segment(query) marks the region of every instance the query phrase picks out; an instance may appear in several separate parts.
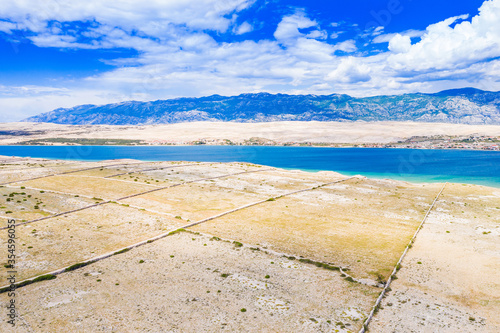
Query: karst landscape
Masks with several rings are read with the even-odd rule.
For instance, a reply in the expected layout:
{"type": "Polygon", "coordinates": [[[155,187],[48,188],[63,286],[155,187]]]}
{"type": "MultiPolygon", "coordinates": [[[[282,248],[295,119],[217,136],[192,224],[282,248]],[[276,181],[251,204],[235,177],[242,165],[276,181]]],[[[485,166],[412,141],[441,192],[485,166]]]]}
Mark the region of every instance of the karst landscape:
{"type": "MultiPolygon", "coordinates": [[[[242,163],[148,162],[133,160],[115,160],[88,162],[7,157],[3,156],[0,167],[2,228],[5,233],[8,219],[15,219],[17,250],[16,271],[19,318],[15,332],[128,332],[143,330],[146,323],[150,332],[221,332],[225,331],[274,332],[356,332],[411,332],[437,328],[450,332],[497,332],[500,328],[500,300],[498,244],[500,213],[500,189],[475,185],[429,183],[419,184],[383,179],[370,179],[360,176],[348,177],[332,172],[313,173],[242,163]]],[[[0,298],[3,307],[8,304],[7,286],[3,286],[0,298]]],[[[11,268],[6,262],[2,267],[2,281],[6,281],[11,268]]],[[[7,322],[2,321],[0,331],[13,330],[7,322]]],[[[7,238],[2,238],[1,251],[7,252],[7,238]]]]}

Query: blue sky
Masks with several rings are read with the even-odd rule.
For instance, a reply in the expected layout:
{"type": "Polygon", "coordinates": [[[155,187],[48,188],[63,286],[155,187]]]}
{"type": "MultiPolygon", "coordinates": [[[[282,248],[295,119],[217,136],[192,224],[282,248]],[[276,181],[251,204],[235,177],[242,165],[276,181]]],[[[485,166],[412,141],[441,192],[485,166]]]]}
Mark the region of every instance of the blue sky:
{"type": "Polygon", "coordinates": [[[26,0],[3,3],[0,10],[0,121],[14,121],[59,107],[69,107],[81,104],[101,104],[132,100],[151,100],[215,94],[226,95],[254,92],[321,94],[344,93],[356,96],[418,92],[434,92],[446,89],[472,86],[485,90],[500,90],[500,0],[349,0],[310,1],[238,0],[161,0],[143,2],[128,0],[100,1],[49,0],[45,1],[26,0]]]}

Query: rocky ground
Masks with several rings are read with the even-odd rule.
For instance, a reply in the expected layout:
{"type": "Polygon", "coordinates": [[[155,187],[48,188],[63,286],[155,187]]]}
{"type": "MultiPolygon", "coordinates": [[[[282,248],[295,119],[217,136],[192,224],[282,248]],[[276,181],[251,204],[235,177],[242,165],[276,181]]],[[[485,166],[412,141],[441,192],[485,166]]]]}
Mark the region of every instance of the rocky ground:
{"type": "MultiPolygon", "coordinates": [[[[350,178],[331,172],[308,173],[242,163],[146,162],[130,160],[83,162],[0,157],[0,194],[3,235],[0,250],[2,281],[6,281],[10,269],[7,265],[7,218],[23,224],[16,227],[16,281],[47,274],[52,279],[18,287],[15,297],[19,316],[13,329],[5,320],[0,323],[1,332],[50,332],[67,330],[73,332],[222,332],[357,332],[373,306],[386,280],[443,184],[412,184],[400,181],[367,179],[361,176],[350,178]]],[[[383,301],[369,327],[372,332],[494,332],[499,331],[500,293],[499,283],[500,189],[448,183],[430,214],[383,301]]],[[[4,310],[11,298],[6,292],[0,294],[0,301],[4,310]]]]}
{"type": "Polygon", "coordinates": [[[479,136],[496,138],[497,142],[500,135],[500,125],[474,125],[439,123],[397,122],[349,122],[284,121],[280,122],[250,123],[218,122],[195,122],[160,125],[128,126],[110,125],[62,125],[46,123],[0,123],[0,145],[18,144],[25,142],[48,144],[175,144],[271,144],[348,144],[386,144],[418,138],[418,142],[437,138],[448,139],[458,137],[479,136]]]}

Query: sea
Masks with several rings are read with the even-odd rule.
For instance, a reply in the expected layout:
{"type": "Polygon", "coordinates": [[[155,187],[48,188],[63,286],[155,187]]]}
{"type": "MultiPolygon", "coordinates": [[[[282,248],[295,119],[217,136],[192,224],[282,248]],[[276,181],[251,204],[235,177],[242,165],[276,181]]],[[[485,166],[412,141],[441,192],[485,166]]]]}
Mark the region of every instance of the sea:
{"type": "Polygon", "coordinates": [[[219,162],[246,162],[287,169],[303,170],[308,172],[333,171],[348,175],[361,175],[372,178],[384,178],[414,182],[448,182],[483,185],[500,188],[500,151],[457,150],[396,149],[392,148],[345,148],[311,147],[255,146],[0,146],[0,155],[87,161],[95,161],[126,158],[147,161],[186,161],[219,162]]]}

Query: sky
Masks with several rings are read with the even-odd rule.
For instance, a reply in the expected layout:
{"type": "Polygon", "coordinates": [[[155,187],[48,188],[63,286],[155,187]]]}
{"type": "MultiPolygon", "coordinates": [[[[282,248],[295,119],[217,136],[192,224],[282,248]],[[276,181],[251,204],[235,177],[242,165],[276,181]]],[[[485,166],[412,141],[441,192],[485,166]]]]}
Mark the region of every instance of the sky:
{"type": "Polygon", "coordinates": [[[217,94],[226,96],[258,92],[325,95],[339,93],[355,96],[367,96],[418,92],[431,93],[453,88],[470,87],[493,91],[500,91],[500,0],[307,0],[155,0],[145,1],[123,0],[44,0],[0,0],[0,122],[17,121],[33,115],[59,108],[85,104],[103,104],[134,100],[144,101],[182,97],[197,97],[217,94]]]}

